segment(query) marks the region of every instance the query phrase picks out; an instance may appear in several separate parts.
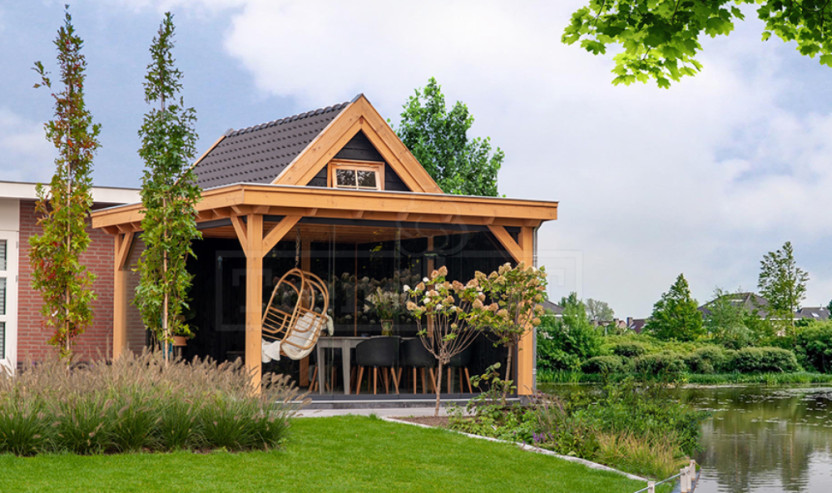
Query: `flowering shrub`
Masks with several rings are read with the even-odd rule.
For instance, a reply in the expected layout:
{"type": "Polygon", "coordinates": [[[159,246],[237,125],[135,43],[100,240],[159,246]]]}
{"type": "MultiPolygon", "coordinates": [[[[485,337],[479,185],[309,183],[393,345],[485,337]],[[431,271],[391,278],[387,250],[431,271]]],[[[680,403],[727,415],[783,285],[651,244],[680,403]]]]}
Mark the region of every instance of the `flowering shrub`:
{"type": "Polygon", "coordinates": [[[443,368],[447,365],[451,358],[465,350],[474,340],[477,334],[494,316],[498,309],[497,303],[485,304],[486,297],[478,281],[474,279],[464,285],[458,281],[446,281],[447,268],[443,266],[424,279],[415,287],[404,286],[404,290],[412,299],[406,303],[406,308],[417,321],[419,335],[426,349],[437,359],[438,365],[435,384],[436,396],[436,412],[438,416],[443,368]]]}
{"type": "Polygon", "coordinates": [[[506,380],[511,379],[512,355],[522,337],[529,331],[541,323],[539,316],[543,314],[542,302],[544,301],[546,289],[546,274],[544,270],[520,262],[515,268],[508,263],[500,266],[498,270],[488,275],[478,271],[475,275],[475,281],[497,309],[488,311],[486,322],[489,330],[498,337],[498,342],[508,347],[508,358],[506,368],[506,380]]]}

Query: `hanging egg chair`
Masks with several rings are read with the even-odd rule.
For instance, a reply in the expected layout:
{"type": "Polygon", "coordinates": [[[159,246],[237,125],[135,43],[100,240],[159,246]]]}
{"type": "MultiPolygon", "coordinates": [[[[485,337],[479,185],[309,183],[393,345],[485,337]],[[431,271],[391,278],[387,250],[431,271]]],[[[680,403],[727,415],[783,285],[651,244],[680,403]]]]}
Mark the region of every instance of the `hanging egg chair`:
{"type": "Polygon", "coordinates": [[[329,302],[328,288],[318,276],[294,267],[283,275],[274,288],[262,318],[263,362],[279,359],[281,354],[295,360],[299,360],[309,355],[317,343],[322,330],[326,327],[332,334],[332,325],[327,313],[329,302]]]}

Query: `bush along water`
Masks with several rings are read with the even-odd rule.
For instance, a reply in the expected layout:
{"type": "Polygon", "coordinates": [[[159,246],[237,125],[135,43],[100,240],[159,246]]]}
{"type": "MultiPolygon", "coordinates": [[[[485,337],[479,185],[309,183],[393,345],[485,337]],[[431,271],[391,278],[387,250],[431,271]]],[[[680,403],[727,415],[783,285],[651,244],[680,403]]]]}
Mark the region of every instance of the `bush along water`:
{"type": "Polygon", "coordinates": [[[626,379],[594,392],[575,392],[562,396],[537,394],[529,405],[502,406],[486,392],[468,404],[468,417],[459,410],[451,415],[450,425],[452,429],[504,439],[525,442],[565,455],[572,455],[603,463],[632,473],[661,478],[672,475],[698,447],[700,424],[707,414],[692,410],[669,396],[667,382],[644,385],[636,383],[633,379],[626,379]]]}
{"type": "Polygon", "coordinates": [[[289,383],[287,376],[264,375],[261,394],[255,395],[251,390],[251,378],[240,362],[217,364],[210,360],[174,361],[166,364],[160,354],[147,353],[137,356],[127,353],[111,364],[103,362],[69,370],[64,362],[52,361],[26,366],[14,377],[0,375],[0,453],[27,455],[49,452],[68,452],[82,454],[224,448],[228,450],[270,449],[280,446],[288,431],[288,420],[301,405],[297,389],[289,383]]]}

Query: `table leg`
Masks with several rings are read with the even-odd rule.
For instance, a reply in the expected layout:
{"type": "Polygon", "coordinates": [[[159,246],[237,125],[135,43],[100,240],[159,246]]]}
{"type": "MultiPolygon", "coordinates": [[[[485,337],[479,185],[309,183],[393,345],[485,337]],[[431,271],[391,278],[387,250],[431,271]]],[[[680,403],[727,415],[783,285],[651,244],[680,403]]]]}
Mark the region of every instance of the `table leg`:
{"type": "Polygon", "coordinates": [[[351,384],[350,373],[351,365],[350,346],[348,342],[344,341],[342,344],[342,365],[344,388],[344,394],[350,394],[351,390],[351,384]]]}
{"type": "Polygon", "coordinates": [[[324,381],[326,372],[325,370],[323,348],[318,344],[316,348],[318,374],[318,378],[319,394],[323,394],[325,385],[324,381]]]}

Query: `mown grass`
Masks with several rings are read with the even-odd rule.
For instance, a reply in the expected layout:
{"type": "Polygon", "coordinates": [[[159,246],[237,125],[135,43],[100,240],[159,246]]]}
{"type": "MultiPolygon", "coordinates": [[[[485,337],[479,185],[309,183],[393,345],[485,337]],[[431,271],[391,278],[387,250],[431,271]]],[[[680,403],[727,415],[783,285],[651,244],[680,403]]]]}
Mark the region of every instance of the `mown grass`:
{"type": "Polygon", "coordinates": [[[199,454],[184,451],[164,454],[131,454],[90,456],[44,454],[33,457],[0,456],[0,489],[7,491],[188,491],[522,491],[570,492],[575,491],[633,492],[646,485],[609,472],[597,471],[548,456],[523,451],[512,445],[473,439],[448,431],[391,423],[370,417],[345,416],[333,418],[296,418],[292,420],[289,437],[283,449],[240,453],[218,452],[199,454]]]}

